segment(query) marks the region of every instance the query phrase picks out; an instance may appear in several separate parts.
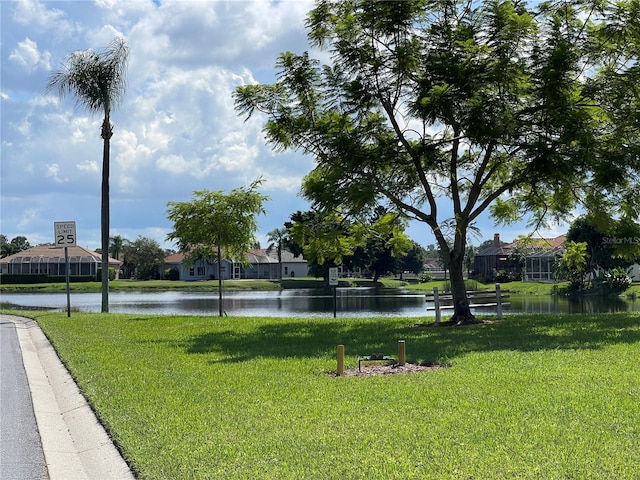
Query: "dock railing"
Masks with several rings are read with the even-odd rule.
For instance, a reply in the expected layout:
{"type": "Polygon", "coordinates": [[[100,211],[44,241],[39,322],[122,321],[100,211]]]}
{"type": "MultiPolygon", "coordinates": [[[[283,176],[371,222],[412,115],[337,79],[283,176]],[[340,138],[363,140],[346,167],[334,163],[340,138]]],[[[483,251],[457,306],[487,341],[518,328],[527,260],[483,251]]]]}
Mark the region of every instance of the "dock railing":
{"type": "MultiPolygon", "coordinates": [[[[502,290],[500,284],[496,282],[494,290],[467,290],[467,297],[470,302],[470,308],[485,308],[496,307],[498,319],[502,319],[502,310],[503,306],[508,306],[510,303],[503,300],[509,298],[509,292],[502,290]]],[[[433,293],[426,293],[426,302],[434,305],[428,305],[426,310],[435,310],[436,323],[440,323],[442,310],[448,310],[453,309],[453,295],[449,292],[439,292],[437,287],[434,287],[433,293]]]]}

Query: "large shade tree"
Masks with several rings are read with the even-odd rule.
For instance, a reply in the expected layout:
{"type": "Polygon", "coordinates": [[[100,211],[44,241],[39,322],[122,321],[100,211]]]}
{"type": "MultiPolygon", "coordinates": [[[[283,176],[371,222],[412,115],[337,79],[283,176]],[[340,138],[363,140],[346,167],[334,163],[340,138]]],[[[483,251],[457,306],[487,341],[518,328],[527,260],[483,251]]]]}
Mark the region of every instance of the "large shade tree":
{"type": "Polygon", "coordinates": [[[103,113],[101,136],[103,143],[101,195],[101,237],[102,299],[101,312],[108,312],[109,308],[108,298],[109,266],[108,267],[110,213],[109,198],[110,140],[113,134],[113,126],[110,120],[111,112],[123,98],[126,85],[126,73],[129,49],[123,38],[117,36],[102,52],[96,52],[92,50],[79,51],[71,53],[59,70],[53,72],[47,85],[47,91],[56,91],[61,98],[69,94],[74,95],[79,106],[84,106],[90,113],[103,113]]]}
{"type": "Polygon", "coordinates": [[[181,202],[168,202],[167,218],[173,222],[173,230],[168,234],[167,239],[176,241],[180,251],[188,253],[187,259],[192,262],[198,259],[212,259],[217,262],[218,270],[219,315],[223,317],[222,278],[222,262],[223,258],[246,263],[246,253],[256,242],[255,233],[257,229],[257,215],[264,213],[263,202],[268,198],[256,191],[261,184],[261,180],[256,180],[247,187],[236,188],[229,192],[204,190],[194,192],[191,201],[181,202]]]}
{"type": "Polygon", "coordinates": [[[140,236],[134,241],[128,242],[123,245],[121,253],[124,260],[124,264],[127,278],[131,276],[139,280],[148,280],[158,278],[165,256],[165,252],[156,240],[140,236]]]}
{"type": "Polygon", "coordinates": [[[453,322],[474,321],[466,294],[463,273],[467,232],[487,210],[501,223],[530,219],[532,230],[552,219],[564,219],[580,201],[597,198],[589,204],[625,205],[632,210],[639,197],[631,194],[638,176],[638,127],[636,107],[640,104],[637,85],[628,81],[637,76],[637,17],[630,22],[636,2],[558,2],[422,0],[384,1],[358,0],[319,0],[306,19],[310,45],[331,52],[329,64],[323,64],[306,54],[282,53],[277,61],[278,77],[276,84],[240,86],[235,93],[236,110],[247,118],[258,111],[266,116],[266,140],[277,150],[297,149],[314,157],[317,166],[304,179],[303,192],[316,208],[356,213],[382,203],[430,226],[448,266],[454,302],[453,322]]]}

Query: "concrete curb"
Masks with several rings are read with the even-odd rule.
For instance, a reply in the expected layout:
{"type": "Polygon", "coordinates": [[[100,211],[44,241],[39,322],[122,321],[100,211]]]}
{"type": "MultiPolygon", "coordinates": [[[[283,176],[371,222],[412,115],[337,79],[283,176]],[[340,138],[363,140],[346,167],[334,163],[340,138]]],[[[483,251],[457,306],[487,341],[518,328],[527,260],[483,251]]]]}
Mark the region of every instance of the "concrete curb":
{"type": "Polygon", "coordinates": [[[22,352],[23,360],[31,392],[36,420],[40,434],[50,480],[122,480],[135,478],[62,363],[48,340],[35,321],[26,318],[3,315],[3,319],[11,320],[15,325],[22,352]]]}

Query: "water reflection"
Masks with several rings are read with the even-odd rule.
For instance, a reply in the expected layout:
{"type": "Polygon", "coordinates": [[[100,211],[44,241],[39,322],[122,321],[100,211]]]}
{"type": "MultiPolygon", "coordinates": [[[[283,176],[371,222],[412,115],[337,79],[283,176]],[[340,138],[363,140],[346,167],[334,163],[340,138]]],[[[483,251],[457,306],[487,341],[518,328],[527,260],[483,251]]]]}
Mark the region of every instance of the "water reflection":
{"type": "Polygon", "coordinates": [[[640,302],[634,299],[630,300],[624,299],[617,297],[567,297],[545,296],[512,296],[509,300],[511,304],[510,311],[517,313],[596,313],[640,311],[640,302]]]}
{"type": "MultiPolygon", "coordinates": [[[[305,317],[316,316],[331,316],[333,312],[333,293],[329,290],[298,289],[294,290],[272,291],[224,292],[223,309],[228,315],[243,316],[305,317]]],[[[337,288],[337,315],[358,317],[375,316],[398,316],[415,317],[434,316],[434,311],[426,308],[433,305],[426,303],[424,294],[400,289],[337,288]]],[[[169,291],[165,292],[111,292],[109,297],[110,313],[135,313],[177,315],[181,314],[214,316],[218,314],[218,292],[191,292],[169,291]]],[[[610,299],[595,297],[572,299],[547,296],[512,296],[508,299],[510,304],[504,306],[505,313],[590,313],[632,311],[640,311],[640,302],[636,300],[610,299]]],[[[54,294],[12,293],[0,295],[1,308],[33,309],[50,308],[66,311],[66,294],[54,294]]],[[[70,295],[73,310],[88,312],[99,312],[101,308],[101,293],[79,293],[70,295]]],[[[495,314],[495,308],[474,309],[475,314],[495,314]]]]}

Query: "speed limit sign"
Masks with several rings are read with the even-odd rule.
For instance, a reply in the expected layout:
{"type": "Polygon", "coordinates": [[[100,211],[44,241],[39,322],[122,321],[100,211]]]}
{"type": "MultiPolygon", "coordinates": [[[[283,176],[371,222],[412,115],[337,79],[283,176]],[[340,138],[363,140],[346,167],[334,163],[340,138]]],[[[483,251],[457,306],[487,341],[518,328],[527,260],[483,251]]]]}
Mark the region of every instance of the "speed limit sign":
{"type": "Polygon", "coordinates": [[[55,247],[57,248],[68,247],[77,245],[76,230],[76,225],[75,221],[70,221],[66,222],[54,222],[55,242],[55,247]]]}

